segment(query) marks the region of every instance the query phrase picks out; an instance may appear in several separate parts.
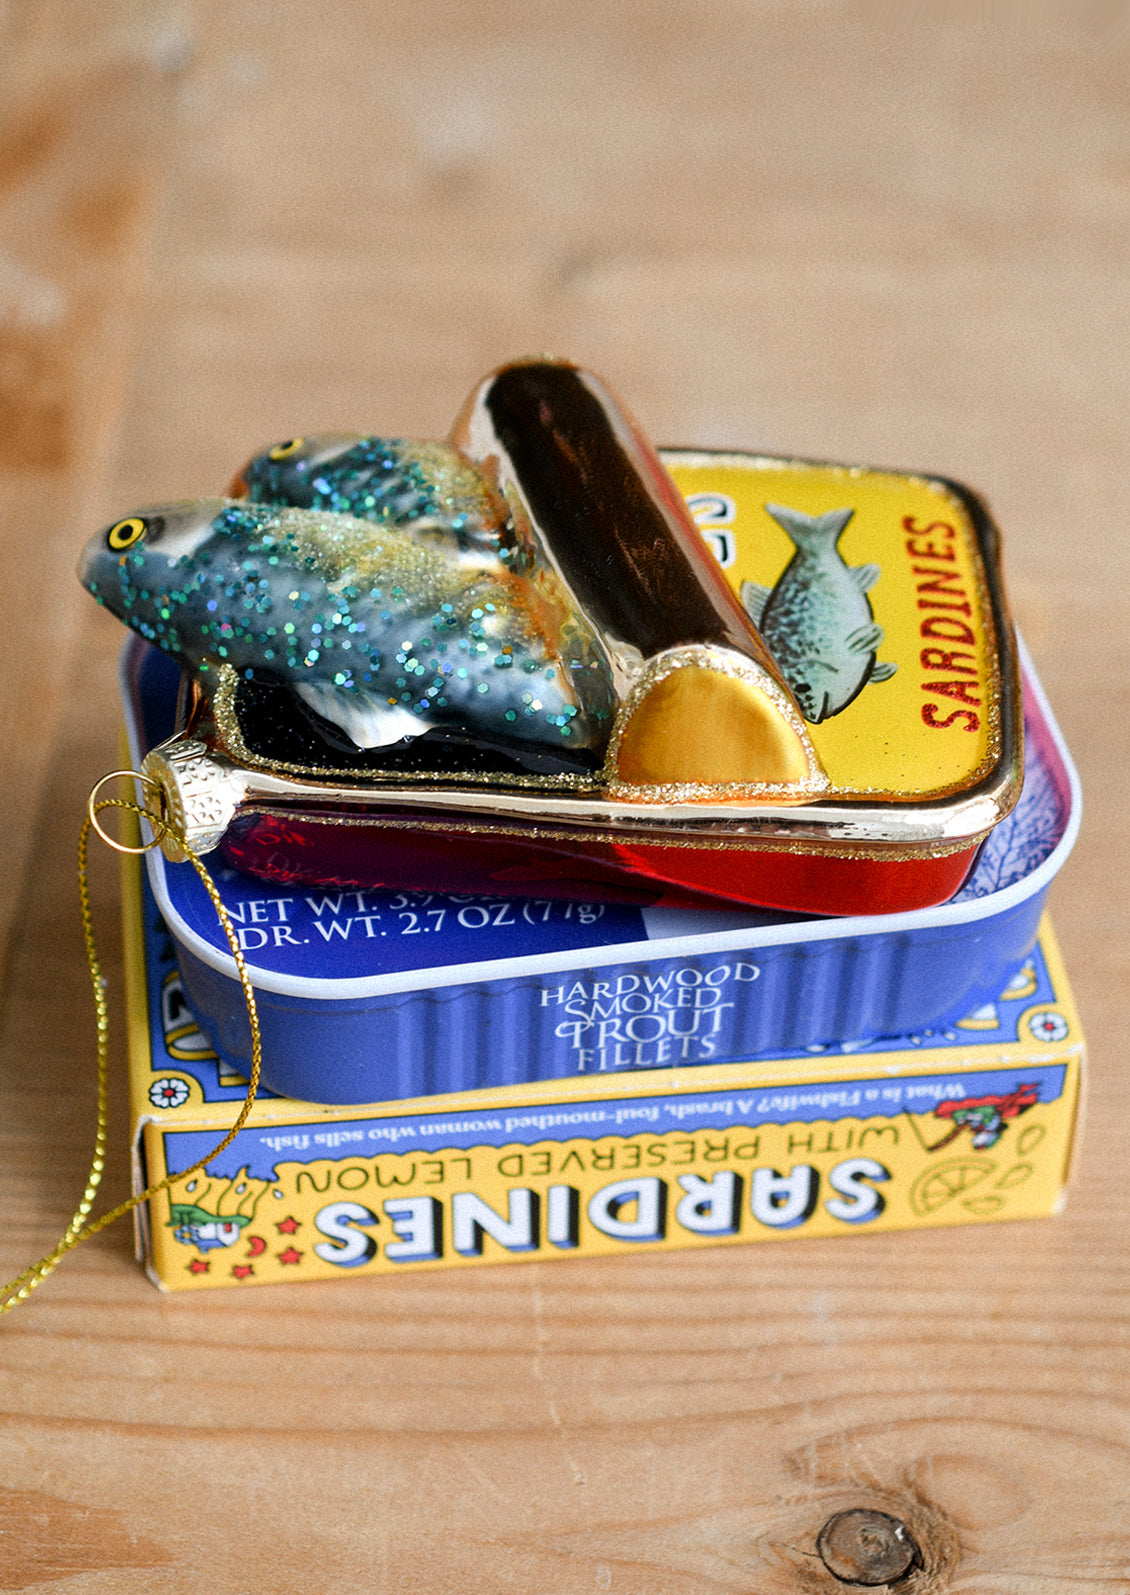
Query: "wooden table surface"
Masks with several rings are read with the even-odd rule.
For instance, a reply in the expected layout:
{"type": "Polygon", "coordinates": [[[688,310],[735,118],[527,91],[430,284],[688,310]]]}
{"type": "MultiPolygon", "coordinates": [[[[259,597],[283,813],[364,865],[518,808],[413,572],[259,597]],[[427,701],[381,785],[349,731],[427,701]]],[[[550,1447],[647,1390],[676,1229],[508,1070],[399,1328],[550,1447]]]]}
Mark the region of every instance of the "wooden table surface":
{"type": "MultiPolygon", "coordinates": [[[[93,1034],[72,861],[87,790],[117,760],[116,625],[79,590],[72,566],[88,533],[137,503],[217,491],[250,451],[289,434],[346,427],[442,437],[469,385],[501,360],[531,351],[563,352],[606,375],[657,439],[935,469],[980,487],[1003,525],[1012,602],[1084,779],[1087,823],[1051,902],[1091,1045],[1090,1110],[1067,1212],[1043,1222],[164,1297],[140,1273],[124,1223],[81,1249],[0,1330],[0,1589],[284,1595],[315,1591],[663,1595],[845,1590],[814,1554],[818,1528],[835,1509],[878,1506],[910,1524],[928,1564],[896,1589],[1008,1595],[1130,1590],[1130,1180],[1127,1168],[1128,854],[1130,273],[1130,10],[1123,0],[989,5],[900,0],[461,0],[10,0],[0,7],[0,536],[3,548],[0,1243],[5,1278],[50,1247],[85,1179],[94,1115],[93,1034]]],[[[114,863],[98,858],[94,895],[114,993],[119,990],[114,863]]],[[[127,1190],[123,1095],[117,1082],[109,1193],[127,1190]]]]}

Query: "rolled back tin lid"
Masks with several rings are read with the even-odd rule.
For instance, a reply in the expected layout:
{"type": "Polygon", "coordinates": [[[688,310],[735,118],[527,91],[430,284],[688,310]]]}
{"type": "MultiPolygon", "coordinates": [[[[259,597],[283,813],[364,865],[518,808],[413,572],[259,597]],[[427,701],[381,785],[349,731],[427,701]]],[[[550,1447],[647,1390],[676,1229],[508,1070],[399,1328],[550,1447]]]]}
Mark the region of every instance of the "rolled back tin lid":
{"type": "Polygon", "coordinates": [[[714,451],[654,450],[598,379],[560,362],[531,361],[503,368],[473,393],[453,431],[453,441],[491,474],[557,569],[579,609],[594,618],[614,657],[625,659],[618,685],[621,704],[605,769],[610,793],[629,802],[648,795],[668,803],[729,798],[780,802],[824,799],[909,804],[953,799],[989,783],[1000,814],[1016,801],[1022,757],[1015,645],[999,579],[999,538],[982,504],[968,490],[941,478],[714,451]],[[719,685],[742,656],[766,670],[772,735],[751,727],[719,685]],[[795,744],[788,741],[794,720],[776,688],[783,687],[804,721],[795,744]],[[684,675],[671,667],[689,658],[697,665],[684,675]]]}
{"type": "Polygon", "coordinates": [[[799,803],[828,787],[796,703],[771,653],[698,535],[670,476],[637,425],[597,378],[565,362],[535,360],[506,366],[478,387],[455,424],[451,440],[497,482],[536,553],[554,568],[576,612],[588,616],[607,648],[618,708],[605,755],[603,774],[610,795],[636,801],[760,798],[799,803]]]}

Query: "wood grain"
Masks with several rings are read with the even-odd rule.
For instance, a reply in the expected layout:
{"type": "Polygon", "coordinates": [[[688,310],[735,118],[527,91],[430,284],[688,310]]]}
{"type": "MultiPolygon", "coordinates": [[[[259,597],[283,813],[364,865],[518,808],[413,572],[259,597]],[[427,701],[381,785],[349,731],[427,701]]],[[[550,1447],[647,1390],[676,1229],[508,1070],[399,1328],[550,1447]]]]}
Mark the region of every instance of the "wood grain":
{"type": "Polygon", "coordinates": [[[87,520],[106,479],[134,320],[130,311],[145,259],[156,163],[163,144],[161,79],[153,64],[121,45],[94,50],[71,47],[61,20],[25,7],[20,29],[12,25],[0,78],[0,507],[10,599],[6,623],[7,681],[0,703],[0,734],[10,792],[0,854],[0,964],[18,911],[19,891],[31,850],[37,802],[61,708],[62,677],[81,607],[73,579],[76,524],[87,520]]]}
{"type": "MultiPolygon", "coordinates": [[[[70,567],[93,526],[145,501],[218,490],[253,448],[299,431],[356,426],[442,436],[473,381],[512,354],[551,349],[592,365],[662,442],[741,446],[940,470],[985,490],[1004,529],[1011,597],[1084,778],[1088,823],[1051,902],[1092,1045],[1089,1120],[1066,1214],[1045,1222],[364,1280],[162,1298],[137,1270],[123,1226],[80,1250],[0,1330],[0,1588],[236,1595],[480,1590],[528,1595],[765,1595],[842,1590],[815,1554],[820,1526],[838,1510],[872,1507],[903,1519],[923,1552],[904,1595],[1064,1595],[1130,1589],[1130,1211],[1123,1130],[1130,1104],[1121,1044],[1130,989],[1126,787],[1128,760],[1126,417],[1129,412],[1130,12],[1125,5],[809,4],[802,0],[579,0],[567,7],[499,1],[106,0],[95,11],[58,0],[19,0],[0,13],[0,500],[7,672],[0,698],[0,924],[11,931],[0,1005],[0,1260],[9,1275],[53,1243],[81,1188],[93,1129],[92,1035],[73,884],[73,848],[88,787],[118,760],[113,674],[120,629],[82,597],[70,567]]],[[[94,892],[116,998],[116,874],[100,859],[94,892]]],[[[128,1179],[117,1083],[113,1191],[128,1179]]]]}

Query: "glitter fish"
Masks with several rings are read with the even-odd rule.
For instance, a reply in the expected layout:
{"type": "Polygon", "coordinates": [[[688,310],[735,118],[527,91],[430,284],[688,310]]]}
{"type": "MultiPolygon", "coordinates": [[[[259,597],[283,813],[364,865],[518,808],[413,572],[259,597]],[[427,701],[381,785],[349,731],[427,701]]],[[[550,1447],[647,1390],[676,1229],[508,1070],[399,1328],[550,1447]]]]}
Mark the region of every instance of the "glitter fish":
{"type": "Polygon", "coordinates": [[[520,549],[508,511],[478,469],[458,450],[446,444],[350,434],[293,438],[259,453],[244,467],[232,490],[255,503],[329,511],[412,529],[413,538],[464,552],[475,550],[490,553],[514,567],[532,563],[528,550],[520,549]]]}
{"type": "Polygon", "coordinates": [[[145,509],[119,520],[88,543],[78,570],[84,585],[119,618],[182,662],[206,685],[225,664],[244,678],[280,681],[360,750],[381,749],[439,726],[457,725],[479,734],[549,747],[603,751],[613,722],[615,702],[608,656],[588,626],[574,613],[548,569],[524,574],[503,557],[502,534],[485,513],[489,487],[466,483],[469,492],[437,494],[429,517],[391,481],[384,512],[368,518],[324,505],[275,505],[248,500],[202,499],[145,509]]]}
{"type": "Polygon", "coordinates": [[[881,575],[878,565],[848,566],[838,551],[838,542],[854,513],[852,509],[836,510],[814,517],[780,505],[766,504],[766,510],[791,539],[797,551],[772,590],[746,580],[741,586],[741,600],[775,659],[806,720],[814,725],[843,711],[867,684],[889,679],[897,668],[894,663],[877,661],[876,651],[885,633],[874,621],[867,593],[881,575]]]}

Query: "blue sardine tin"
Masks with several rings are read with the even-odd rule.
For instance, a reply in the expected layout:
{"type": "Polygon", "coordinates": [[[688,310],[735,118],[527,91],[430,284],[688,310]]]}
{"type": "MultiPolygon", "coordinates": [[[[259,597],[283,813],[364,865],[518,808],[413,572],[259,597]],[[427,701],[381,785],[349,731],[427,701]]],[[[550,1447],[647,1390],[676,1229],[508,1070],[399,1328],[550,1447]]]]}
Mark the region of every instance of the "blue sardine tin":
{"type": "MultiPolygon", "coordinates": [[[[222,866],[213,872],[255,985],[263,1037],[263,1084],[281,1095],[325,1103],[368,1103],[578,1075],[778,1057],[939,1028],[994,999],[1032,948],[1048,887],[1075,841],[1080,805],[1077,779],[1030,665],[1026,663],[1024,689],[1027,752],[1023,794],[1013,813],[994,829],[963,889],[946,905],[906,913],[830,919],[752,909],[703,911],[499,897],[277,886],[222,866]]],[[[233,959],[210,901],[191,864],[172,864],[154,849],[146,859],[156,909],[173,938],[188,1000],[204,1035],[229,1066],[246,1071],[251,1047],[247,1014],[233,959]]],[[[179,675],[175,662],[138,638],[123,652],[122,685],[132,757],[137,761],[174,726],[179,675]]]]}

